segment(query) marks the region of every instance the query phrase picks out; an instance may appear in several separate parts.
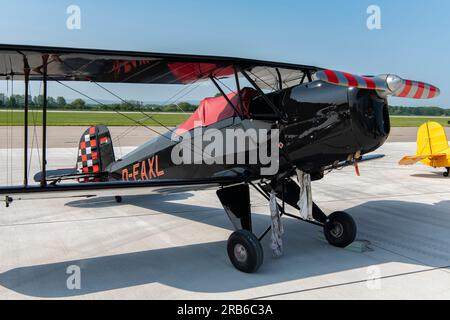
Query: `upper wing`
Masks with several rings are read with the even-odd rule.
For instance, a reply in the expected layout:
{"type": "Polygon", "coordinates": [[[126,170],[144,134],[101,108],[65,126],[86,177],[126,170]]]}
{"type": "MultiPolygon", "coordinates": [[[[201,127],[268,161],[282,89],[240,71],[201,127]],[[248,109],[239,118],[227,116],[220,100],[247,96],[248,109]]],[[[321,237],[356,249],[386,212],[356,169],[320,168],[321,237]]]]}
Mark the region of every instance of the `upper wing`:
{"type": "Polygon", "coordinates": [[[0,45],[0,78],[13,76],[16,81],[24,78],[25,57],[31,70],[30,80],[42,80],[43,67],[43,56],[48,56],[48,80],[69,81],[82,81],[136,83],[167,84],[188,84],[207,79],[211,76],[220,78],[234,76],[235,67],[245,70],[261,88],[277,88],[281,86],[287,86],[308,77],[309,79],[319,68],[311,66],[228,57],[174,54],[86,49],[29,46],[17,45],[0,45]]]}

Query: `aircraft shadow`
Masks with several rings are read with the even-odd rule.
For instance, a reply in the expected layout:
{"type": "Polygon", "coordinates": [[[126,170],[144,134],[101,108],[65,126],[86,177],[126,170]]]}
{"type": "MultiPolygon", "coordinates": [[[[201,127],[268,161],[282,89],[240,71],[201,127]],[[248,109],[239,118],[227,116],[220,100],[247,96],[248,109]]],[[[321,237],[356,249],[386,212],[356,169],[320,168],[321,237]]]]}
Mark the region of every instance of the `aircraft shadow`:
{"type": "MultiPolygon", "coordinates": [[[[402,255],[392,254],[379,247],[375,247],[373,252],[360,253],[334,248],[317,238],[320,228],[291,219],[284,219],[285,234],[283,238],[285,255],[278,259],[272,259],[267,236],[263,241],[266,259],[258,274],[244,274],[234,269],[228,259],[226,252],[226,241],[220,241],[92,258],[16,268],[0,274],[0,285],[19,293],[34,297],[51,298],[74,297],[86,294],[147,284],[156,282],[179,289],[198,292],[222,293],[245,289],[361,268],[395,261],[426,266],[441,266],[450,260],[450,235],[448,231],[450,227],[449,200],[432,205],[399,201],[372,201],[346,210],[358,221],[359,236],[379,245],[389,245],[398,241],[405,241],[416,250],[423,245],[433,245],[433,253],[436,259],[408,259],[408,249],[401,245],[397,249],[402,250],[402,255]],[[66,283],[68,276],[65,271],[69,265],[78,265],[81,269],[81,290],[67,290],[66,283]],[[424,232],[423,223],[431,221],[431,225],[427,224],[424,232]]],[[[126,197],[127,203],[224,228],[231,229],[231,224],[222,209],[214,209],[188,204],[166,203],[171,200],[187,198],[191,194],[169,195],[161,202],[161,197],[145,196],[126,197]]],[[[70,202],[71,206],[109,206],[117,205],[109,197],[70,202]]],[[[262,230],[269,223],[268,216],[261,214],[253,214],[253,221],[256,228],[262,230]]],[[[360,272],[362,281],[367,276],[364,270],[360,272]]]]}
{"type": "Polygon", "coordinates": [[[442,179],[448,179],[448,177],[444,177],[443,173],[446,171],[444,169],[443,171],[437,172],[424,173],[416,174],[412,174],[411,177],[425,178],[442,179]]]}

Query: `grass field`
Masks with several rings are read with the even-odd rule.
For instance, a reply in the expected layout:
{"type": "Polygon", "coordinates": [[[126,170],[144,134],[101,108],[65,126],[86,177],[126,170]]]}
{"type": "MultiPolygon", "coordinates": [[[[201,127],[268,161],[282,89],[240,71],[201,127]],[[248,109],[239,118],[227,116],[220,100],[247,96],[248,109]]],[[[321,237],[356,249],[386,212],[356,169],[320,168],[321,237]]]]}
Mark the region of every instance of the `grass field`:
{"type": "MultiPolygon", "coordinates": [[[[109,126],[132,126],[137,124],[132,119],[138,121],[143,120],[146,116],[141,113],[125,113],[126,117],[116,113],[84,112],[48,112],[47,123],[50,126],[86,126],[98,124],[103,124],[109,126]]],[[[151,126],[160,126],[160,123],[166,126],[175,126],[186,120],[189,116],[189,114],[181,114],[156,114],[142,122],[144,125],[151,126]]],[[[23,112],[16,112],[10,113],[4,112],[0,112],[0,126],[11,125],[23,125],[23,112]]],[[[36,118],[36,125],[42,125],[42,113],[38,112],[34,113],[30,111],[29,118],[29,124],[31,125],[35,124],[33,118],[36,118]]]]}
{"type": "MultiPolygon", "coordinates": [[[[130,119],[139,121],[146,117],[140,113],[125,113],[126,117],[116,113],[104,112],[106,113],[96,112],[49,112],[47,122],[49,126],[86,126],[98,124],[103,124],[109,126],[132,126],[137,124],[130,119]]],[[[450,118],[440,117],[414,117],[416,116],[407,117],[391,116],[391,127],[418,127],[428,120],[439,122],[441,124],[448,127],[448,122],[450,118]]],[[[153,115],[152,119],[147,119],[142,123],[148,126],[160,126],[160,123],[166,126],[175,126],[186,120],[190,114],[176,114],[172,113],[168,114],[159,113],[153,115]]],[[[0,126],[4,126],[12,123],[12,125],[23,125],[23,112],[16,112],[10,113],[4,112],[0,112],[0,126]]],[[[30,111],[29,120],[30,125],[34,124],[33,117],[37,118],[35,123],[39,126],[42,122],[42,113],[38,112],[34,113],[30,111]]]]}
{"type": "Polygon", "coordinates": [[[391,126],[394,127],[418,127],[427,121],[433,121],[437,122],[446,127],[449,127],[448,121],[450,121],[450,117],[418,117],[414,116],[408,117],[391,116],[391,126]]]}

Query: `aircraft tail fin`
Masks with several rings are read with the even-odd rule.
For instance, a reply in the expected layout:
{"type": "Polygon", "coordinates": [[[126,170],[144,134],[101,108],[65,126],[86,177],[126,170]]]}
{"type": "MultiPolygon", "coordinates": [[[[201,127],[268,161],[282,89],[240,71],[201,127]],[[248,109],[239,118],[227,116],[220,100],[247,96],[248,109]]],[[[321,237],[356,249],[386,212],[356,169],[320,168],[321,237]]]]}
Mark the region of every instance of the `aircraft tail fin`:
{"type": "MultiPolygon", "coordinates": [[[[105,125],[98,125],[87,128],[80,139],[76,167],[74,168],[51,170],[46,170],[45,181],[52,183],[56,183],[63,180],[77,180],[80,182],[99,182],[108,180],[108,176],[106,169],[108,165],[115,161],[115,158],[112,141],[109,130],[105,125]]],[[[41,182],[43,179],[43,173],[39,172],[34,177],[35,182],[41,182]]]]}
{"type": "Polygon", "coordinates": [[[425,123],[419,128],[417,136],[417,150],[415,156],[406,156],[401,159],[399,163],[401,165],[411,165],[420,162],[432,166],[437,166],[436,162],[446,158],[446,152],[449,148],[448,141],[443,126],[438,123],[433,121],[430,121],[425,123]]]}
{"type": "Polygon", "coordinates": [[[448,142],[443,126],[438,123],[433,121],[430,121],[425,123],[419,128],[417,138],[417,150],[416,155],[418,156],[439,154],[441,152],[449,148],[448,142]]]}
{"type": "Polygon", "coordinates": [[[101,173],[104,172],[108,165],[115,161],[115,158],[111,136],[108,128],[103,125],[96,125],[98,126],[93,126],[87,129],[81,137],[79,144],[77,164],[76,169],[79,174],[101,173]]]}

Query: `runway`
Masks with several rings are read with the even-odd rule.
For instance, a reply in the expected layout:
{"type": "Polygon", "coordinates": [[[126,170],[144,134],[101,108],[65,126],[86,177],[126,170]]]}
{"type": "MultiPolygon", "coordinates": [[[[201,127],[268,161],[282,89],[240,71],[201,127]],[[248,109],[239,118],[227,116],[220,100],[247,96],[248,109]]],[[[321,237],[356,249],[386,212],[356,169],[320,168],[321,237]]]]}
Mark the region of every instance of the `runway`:
{"type": "MultiPolygon", "coordinates": [[[[284,257],[272,259],[268,237],[263,242],[265,262],[257,274],[243,274],[233,268],[226,255],[226,240],[232,231],[232,227],[213,190],[181,193],[174,195],[128,195],[120,205],[112,197],[76,198],[60,198],[16,201],[8,209],[0,207],[0,299],[36,299],[47,298],[82,299],[389,299],[450,299],[450,180],[443,177],[441,171],[423,166],[401,167],[396,164],[402,155],[415,152],[415,142],[389,142],[376,152],[386,154],[385,158],[361,165],[361,177],[356,177],[353,167],[328,174],[322,181],[313,182],[313,198],[327,213],[346,209],[358,223],[358,241],[370,241],[370,251],[362,252],[333,248],[322,240],[320,228],[288,218],[284,219],[284,257]],[[67,285],[72,265],[80,269],[80,289],[69,290],[67,285]]],[[[49,166],[74,166],[77,149],[72,146],[63,148],[63,138],[49,148],[49,166]]],[[[255,193],[252,197],[253,222],[256,233],[261,233],[270,222],[267,203],[255,193]]],[[[12,182],[21,181],[20,160],[21,149],[16,149],[12,182]]],[[[123,146],[115,148],[117,153],[126,153],[134,148],[123,146]]],[[[0,151],[0,167],[5,168],[6,152],[0,151]]],[[[39,170],[37,162],[32,169],[39,170]]]]}
{"type": "MultiPolygon", "coordinates": [[[[158,135],[169,131],[163,127],[121,127],[114,126],[109,128],[116,147],[129,146],[136,146],[142,144],[158,135]]],[[[76,147],[80,137],[87,127],[73,126],[68,126],[64,127],[56,126],[51,126],[47,128],[48,135],[47,140],[47,144],[49,148],[69,148],[76,147]]],[[[8,127],[0,126],[0,136],[3,137],[0,141],[0,149],[4,149],[11,145],[15,148],[19,148],[23,147],[24,136],[22,127],[14,127],[8,129],[8,127]]],[[[412,142],[416,141],[417,132],[417,128],[411,127],[404,127],[400,128],[392,128],[388,142],[412,142]]],[[[29,146],[31,147],[34,135],[35,141],[34,146],[40,145],[42,137],[42,131],[41,127],[30,127],[29,136],[29,146]]],[[[450,137],[450,127],[445,127],[447,137],[450,137]]],[[[171,130],[174,128],[168,128],[171,130]]]]}

